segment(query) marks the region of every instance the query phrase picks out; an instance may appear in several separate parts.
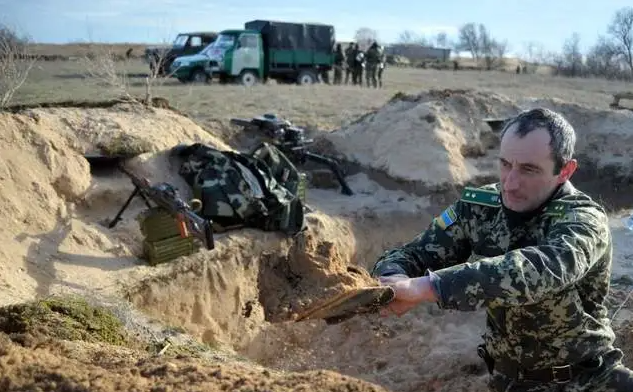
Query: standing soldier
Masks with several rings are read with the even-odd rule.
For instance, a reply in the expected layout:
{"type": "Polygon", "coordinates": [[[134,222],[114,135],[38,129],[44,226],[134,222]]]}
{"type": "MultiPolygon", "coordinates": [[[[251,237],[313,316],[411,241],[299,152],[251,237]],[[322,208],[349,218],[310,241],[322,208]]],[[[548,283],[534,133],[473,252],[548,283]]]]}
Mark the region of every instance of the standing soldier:
{"type": "Polygon", "coordinates": [[[343,68],[345,64],[345,54],[344,54],[340,43],[337,43],[334,58],[334,84],[339,86],[342,82],[342,76],[343,68]]]}
{"type": "Polygon", "coordinates": [[[379,46],[379,53],[380,63],[379,63],[377,75],[378,75],[378,81],[379,87],[383,88],[382,87],[383,85],[382,81],[382,77],[384,69],[386,66],[386,55],[384,50],[384,46],[379,46]]]}
{"type": "Polygon", "coordinates": [[[377,88],[378,83],[377,80],[377,70],[380,63],[380,54],[377,42],[373,42],[366,54],[366,79],[367,87],[372,87],[377,88]]]}
{"type": "Polygon", "coordinates": [[[347,85],[349,81],[350,75],[352,76],[352,81],[353,79],[354,57],[355,57],[354,52],[354,43],[352,42],[351,41],[345,51],[346,64],[345,77],[345,84],[347,85]]]}
{"type": "Polygon", "coordinates": [[[360,85],[362,88],[362,77],[363,69],[365,66],[365,54],[359,47],[358,43],[354,44],[353,59],[353,72],[352,70],[353,84],[356,85],[360,85]]]}

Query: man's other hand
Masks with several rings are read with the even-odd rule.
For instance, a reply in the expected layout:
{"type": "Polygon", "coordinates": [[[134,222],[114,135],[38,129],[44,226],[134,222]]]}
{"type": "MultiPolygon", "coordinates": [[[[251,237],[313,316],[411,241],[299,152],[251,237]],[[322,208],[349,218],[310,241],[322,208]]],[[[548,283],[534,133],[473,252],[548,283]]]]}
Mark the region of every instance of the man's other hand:
{"type": "Polygon", "coordinates": [[[393,288],[395,292],[395,299],[381,310],[380,314],[385,317],[392,313],[401,316],[409,311],[421,302],[437,302],[437,297],[428,276],[414,278],[410,278],[404,275],[393,275],[389,276],[380,277],[379,280],[382,285],[387,285],[393,288]]]}

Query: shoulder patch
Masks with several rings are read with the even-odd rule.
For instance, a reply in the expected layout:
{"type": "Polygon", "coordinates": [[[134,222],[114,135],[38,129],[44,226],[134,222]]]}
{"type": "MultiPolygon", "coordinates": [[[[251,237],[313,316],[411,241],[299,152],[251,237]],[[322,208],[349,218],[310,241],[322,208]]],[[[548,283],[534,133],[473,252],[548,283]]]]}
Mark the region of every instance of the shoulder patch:
{"type": "Polygon", "coordinates": [[[499,192],[492,190],[470,187],[465,187],[462,193],[460,200],[467,203],[487,206],[494,207],[501,207],[501,201],[499,192]]]}
{"type": "Polygon", "coordinates": [[[447,207],[440,215],[434,218],[434,222],[443,230],[455,223],[457,220],[457,215],[452,206],[447,207]]]}
{"type": "Polygon", "coordinates": [[[564,202],[558,201],[552,201],[545,207],[543,211],[543,215],[559,217],[562,217],[567,212],[568,208],[568,204],[564,202]]]}

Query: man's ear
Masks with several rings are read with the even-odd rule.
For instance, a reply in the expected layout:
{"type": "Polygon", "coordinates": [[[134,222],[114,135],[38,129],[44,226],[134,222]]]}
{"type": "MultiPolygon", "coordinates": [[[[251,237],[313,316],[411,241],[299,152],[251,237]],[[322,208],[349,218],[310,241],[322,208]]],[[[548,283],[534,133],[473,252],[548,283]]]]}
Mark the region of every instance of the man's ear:
{"type": "Polygon", "coordinates": [[[577,160],[573,159],[569,160],[571,161],[566,162],[564,166],[562,168],[558,176],[558,179],[559,183],[563,183],[569,180],[576,170],[578,166],[577,160]]]}

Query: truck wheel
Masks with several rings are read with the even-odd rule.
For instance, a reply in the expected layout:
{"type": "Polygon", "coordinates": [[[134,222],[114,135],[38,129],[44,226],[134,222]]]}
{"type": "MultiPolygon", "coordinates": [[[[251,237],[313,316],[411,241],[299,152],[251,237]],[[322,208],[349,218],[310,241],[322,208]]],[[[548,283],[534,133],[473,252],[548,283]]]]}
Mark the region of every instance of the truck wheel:
{"type": "Polygon", "coordinates": [[[240,84],[244,85],[245,86],[252,86],[258,83],[258,76],[252,71],[246,70],[248,71],[243,71],[240,76],[239,79],[240,84]]]}
{"type": "Polygon", "coordinates": [[[207,83],[209,79],[207,74],[201,69],[197,69],[192,72],[192,73],[190,77],[190,80],[195,83],[207,83]]]}
{"type": "Polygon", "coordinates": [[[317,82],[317,77],[316,73],[310,70],[304,70],[299,73],[297,80],[298,85],[306,85],[313,84],[317,82]]]}

